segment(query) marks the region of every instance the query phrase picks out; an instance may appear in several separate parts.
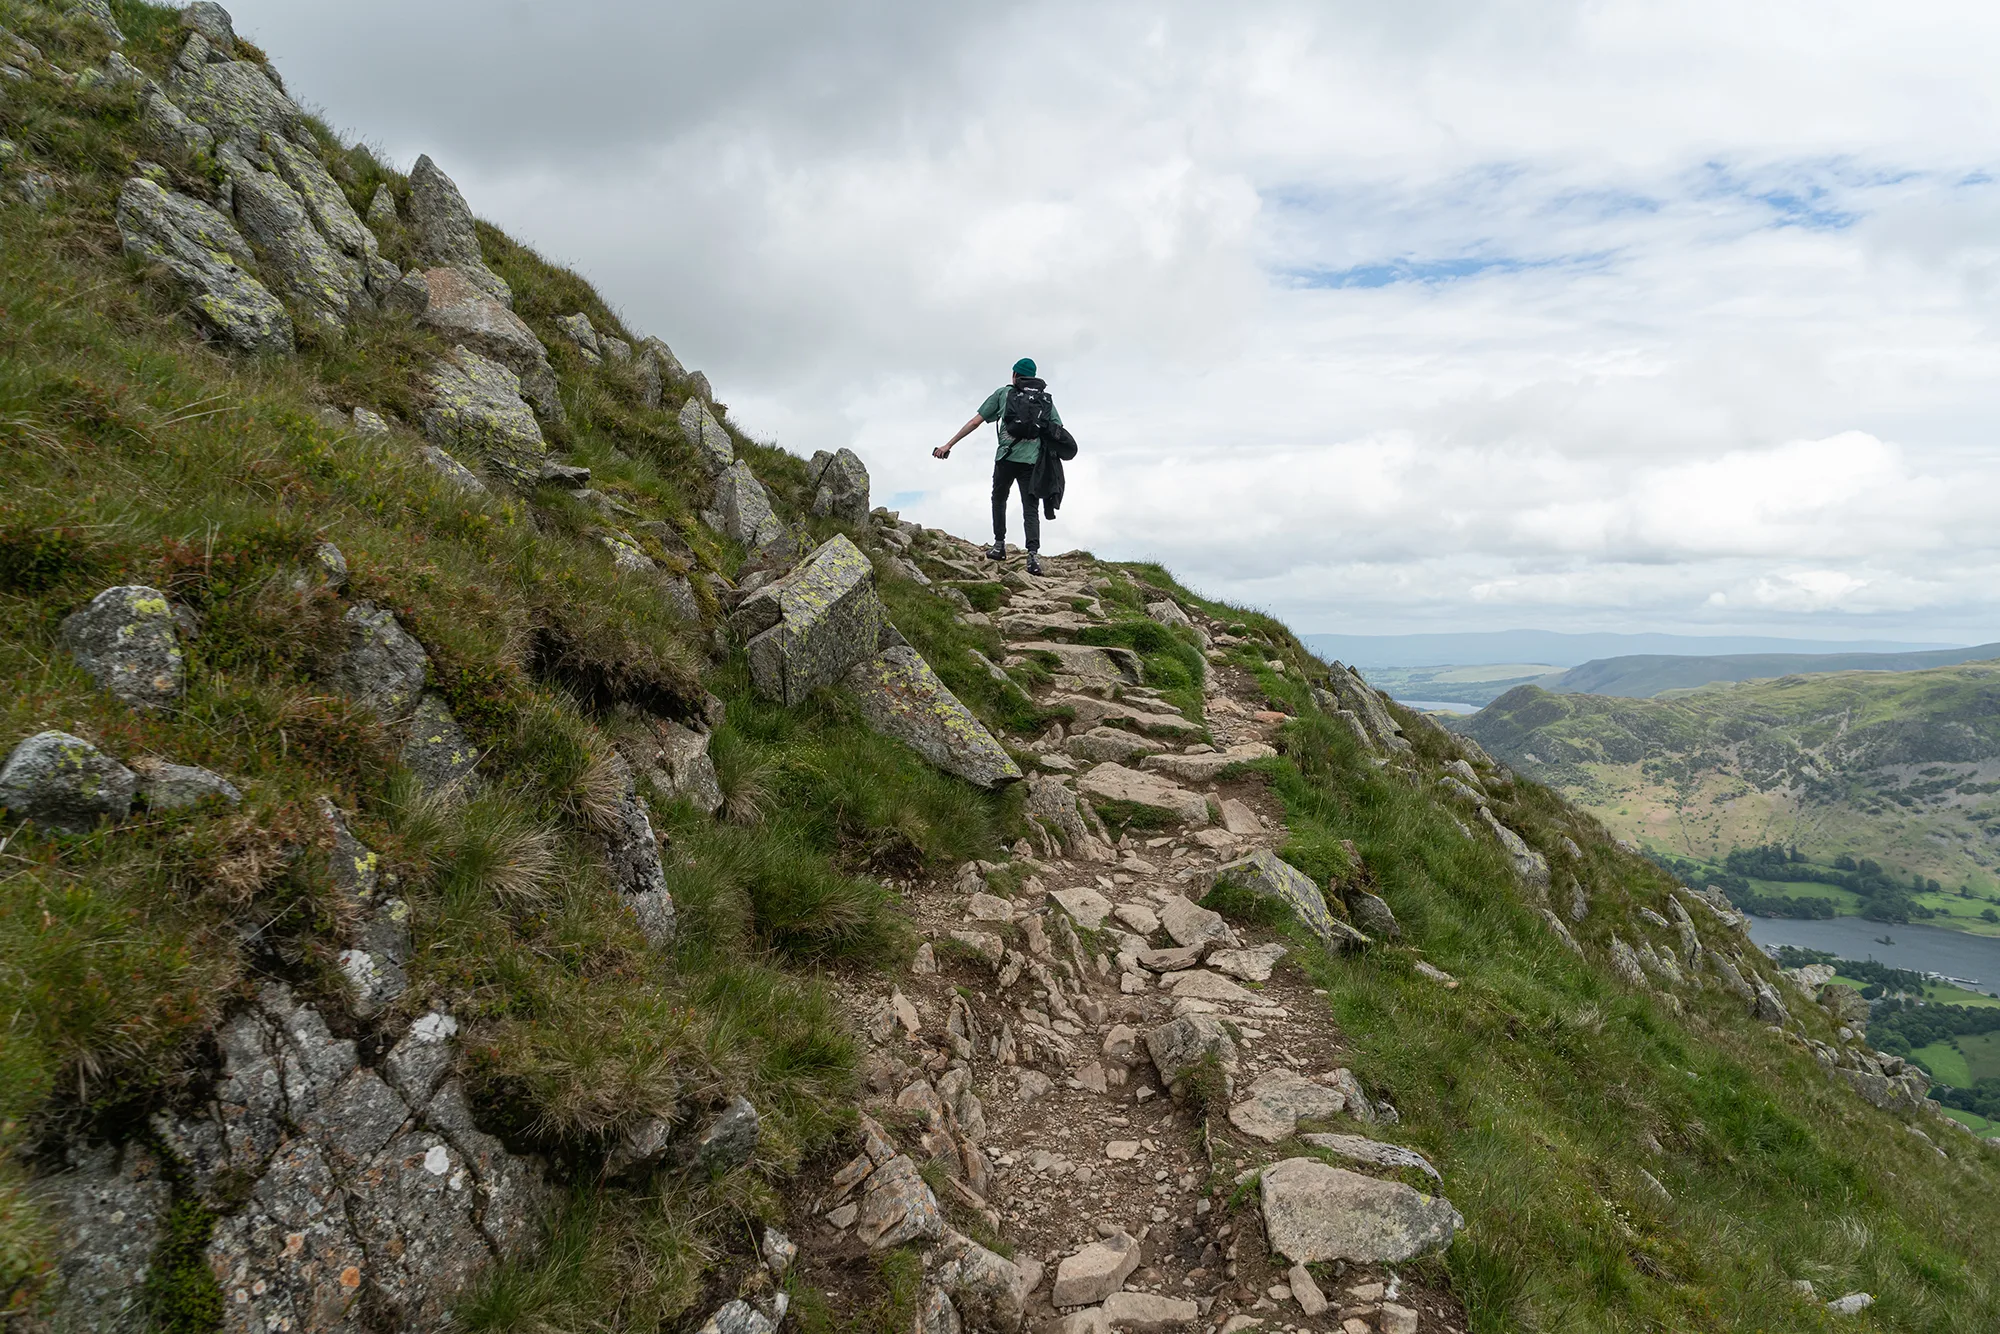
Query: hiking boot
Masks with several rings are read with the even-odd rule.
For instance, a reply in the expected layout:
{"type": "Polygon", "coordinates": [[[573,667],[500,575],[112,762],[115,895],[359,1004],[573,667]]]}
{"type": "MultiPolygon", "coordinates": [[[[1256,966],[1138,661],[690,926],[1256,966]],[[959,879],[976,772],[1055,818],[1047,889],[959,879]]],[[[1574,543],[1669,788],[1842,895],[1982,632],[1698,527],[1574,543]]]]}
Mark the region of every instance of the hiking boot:
{"type": "Polygon", "coordinates": [[[1042,571],[1038,558],[1037,553],[1030,551],[1027,556],[1026,567],[1027,574],[1040,575],[1042,571]]]}
{"type": "Polygon", "coordinates": [[[985,552],[990,560],[1001,561],[1005,559],[1006,552],[1004,543],[997,541],[985,552]]]}

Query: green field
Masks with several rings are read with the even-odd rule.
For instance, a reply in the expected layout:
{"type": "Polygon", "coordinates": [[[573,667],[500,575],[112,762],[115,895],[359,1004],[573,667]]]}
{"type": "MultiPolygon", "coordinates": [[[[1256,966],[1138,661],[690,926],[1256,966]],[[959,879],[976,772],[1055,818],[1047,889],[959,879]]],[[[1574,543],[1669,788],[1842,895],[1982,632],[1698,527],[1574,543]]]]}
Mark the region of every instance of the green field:
{"type": "Polygon", "coordinates": [[[1970,1083],[1985,1078],[2000,1078],[2000,1033],[1961,1036],[1955,1040],[1966,1064],[1970,1083]]]}
{"type": "Polygon", "coordinates": [[[1973,1082],[1966,1058],[1953,1040],[1930,1044],[1915,1051],[1913,1055],[1931,1074],[1935,1081],[1961,1088],[1969,1088],[1973,1082]]]}

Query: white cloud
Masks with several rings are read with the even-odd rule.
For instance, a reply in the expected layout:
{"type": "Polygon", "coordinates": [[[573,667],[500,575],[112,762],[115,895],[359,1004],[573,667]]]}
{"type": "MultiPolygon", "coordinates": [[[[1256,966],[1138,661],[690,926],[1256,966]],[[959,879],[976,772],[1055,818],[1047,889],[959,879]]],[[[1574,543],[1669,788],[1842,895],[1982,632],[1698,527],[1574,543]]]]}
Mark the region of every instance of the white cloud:
{"type": "Polygon", "coordinates": [[[997,10],[911,4],[675,6],[363,0],[337,7],[246,0],[238,24],[271,49],[293,87],[402,161],[431,150],[485,214],[591,277],[630,318],[709,371],[740,421],[801,451],[852,443],[871,464],[878,496],[917,494],[911,513],[973,535],[985,528],[986,482],[976,439],[947,465],[927,456],[1024,352],[1040,359],[1085,450],[1049,545],[1163,559],[1194,584],[1278,610],[1302,630],[1748,628],[1807,633],[1990,639],[2000,550],[1981,508],[1994,491],[2000,396],[2000,124],[1989,114],[2000,10],[1967,4],[1424,0],[1420,3],[1036,4],[997,10]]]}

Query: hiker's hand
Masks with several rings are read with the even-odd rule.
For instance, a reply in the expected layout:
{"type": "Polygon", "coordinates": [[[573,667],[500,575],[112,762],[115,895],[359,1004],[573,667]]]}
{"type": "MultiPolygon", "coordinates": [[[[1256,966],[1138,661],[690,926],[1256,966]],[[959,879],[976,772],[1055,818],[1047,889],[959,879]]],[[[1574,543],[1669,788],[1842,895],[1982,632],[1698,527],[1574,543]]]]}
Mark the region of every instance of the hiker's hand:
{"type": "Polygon", "coordinates": [[[934,448],[933,453],[934,457],[941,459],[948,459],[952,448],[950,445],[945,445],[934,448]]]}

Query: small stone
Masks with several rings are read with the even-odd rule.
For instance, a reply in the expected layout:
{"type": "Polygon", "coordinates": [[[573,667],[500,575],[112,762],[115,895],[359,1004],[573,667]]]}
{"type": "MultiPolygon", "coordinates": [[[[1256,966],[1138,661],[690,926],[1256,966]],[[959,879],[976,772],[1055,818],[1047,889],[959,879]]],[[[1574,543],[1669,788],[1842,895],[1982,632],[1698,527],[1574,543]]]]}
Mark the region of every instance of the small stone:
{"type": "Polygon", "coordinates": [[[760,1139],[760,1117],[756,1107],[739,1094],[722,1110],[709,1119],[694,1140],[690,1153],[695,1168],[712,1176],[718,1176],[751,1162],[760,1139]]]}
{"type": "Polygon", "coordinates": [[[1118,1290],[1140,1263],[1141,1249],[1137,1240],[1121,1230],[1115,1230],[1112,1236],[1088,1246],[1059,1262],[1051,1295],[1051,1303],[1057,1307],[1084,1306],[1099,1302],[1118,1290]]]}
{"type": "Polygon", "coordinates": [[[828,1223],[835,1228],[843,1230],[853,1225],[859,1214],[858,1204],[850,1203],[831,1209],[825,1216],[828,1223]]]}
{"type": "Polygon", "coordinates": [[[782,1278],[796,1260],[799,1253],[799,1246],[784,1233],[774,1228],[767,1227],[760,1245],[760,1254],[766,1267],[775,1278],[782,1278]]]}
{"type": "Polygon", "coordinates": [[[1016,914],[1013,906],[1008,900],[986,893],[974,893],[966,904],[966,914],[971,920],[998,923],[1012,922],[1016,914]]]}
{"type": "Polygon", "coordinates": [[[1834,1314],[1846,1316],[1857,1315],[1874,1303],[1873,1295],[1858,1291],[1846,1294],[1827,1303],[1827,1310],[1834,1314]]]}
{"type": "Polygon", "coordinates": [[[150,757],[135,759],[131,768],[138,776],[137,798],[151,811],[160,812],[188,809],[211,799],[234,807],[243,801],[242,793],[224,777],[204,768],[175,764],[150,757]]]}
{"type": "Polygon", "coordinates": [[[1329,1304],[1310,1272],[1304,1264],[1295,1264],[1288,1273],[1289,1294],[1306,1316],[1316,1316],[1324,1312],[1329,1304]]]}
{"type": "Polygon", "coordinates": [[[102,820],[121,821],[128,815],[140,780],[134,773],[87,742],[67,733],[50,730],[26,738],[15,747],[0,770],[0,805],[12,816],[72,834],[89,833],[102,820]]]}
{"type": "Polygon", "coordinates": [[[1130,1161],[1138,1157],[1142,1147],[1138,1141],[1124,1140],[1113,1140],[1105,1145],[1104,1154],[1107,1159],[1113,1161],[1130,1161]]]}
{"type": "Polygon", "coordinates": [[[1417,1334],[1419,1327],[1419,1316],[1416,1310],[1391,1303],[1385,1303],[1379,1308],[1378,1317],[1382,1334],[1417,1334]]]}
{"type": "Polygon", "coordinates": [[[1113,911],[1113,904],[1102,894],[1088,886],[1054,890],[1048,895],[1080,926],[1092,930],[1101,928],[1105,920],[1113,911]]]}
{"type": "Polygon", "coordinates": [[[1157,914],[1142,904],[1122,904],[1115,908],[1113,914],[1119,921],[1138,934],[1144,936],[1149,936],[1160,930],[1160,922],[1157,914]]]}
{"type": "Polygon", "coordinates": [[[938,970],[933,947],[929,942],[923,942],[916,949],[911,966],[912,975],[924,976],[936,974],[938,970]]]}
{"type": "Polygon", "coordinates": [[[1195,1302],[1148,1293],[1122,1291],[1113,1293],[1104,1300],[1101,1308],[1105,1319],[1113,1330],[1148,1331],[1165,1331],[1190,1325],[1199,1318],[1200,1310],[1195,1302]]]}

